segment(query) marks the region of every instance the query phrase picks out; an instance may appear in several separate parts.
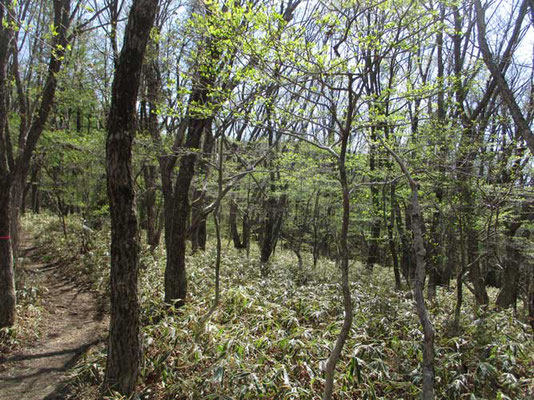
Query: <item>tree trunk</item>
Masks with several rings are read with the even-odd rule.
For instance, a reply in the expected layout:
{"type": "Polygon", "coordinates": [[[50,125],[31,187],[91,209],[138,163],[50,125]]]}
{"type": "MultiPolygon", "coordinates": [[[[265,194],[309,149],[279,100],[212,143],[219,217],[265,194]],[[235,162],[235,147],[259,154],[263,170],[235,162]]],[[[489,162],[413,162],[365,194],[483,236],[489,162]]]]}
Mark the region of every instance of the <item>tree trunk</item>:
{"type": "Polygon", "coordinates": [[[519,214],[516,220],[506,223],[507,227],[505,239],[507,244],[505,245],[506,251],[505,266],[502,278],[502,286],[495,303],[502,308],[508,308],[515,305],[518,297],[519,283],[519,270],[521,259],[521,251],[514,239],[517,232],[523,223],[523,218],[532,220],[533,215],[530,211],[530,204],[523,205],[519,214]]]}
{"type": "Polygon", "coordinates": [[[242,242],[238,231],[237,224],[237,214],[238,208],[235,200],[232,196],[230,200],[229,215],[229,221],[232,240],[235,248],[240,249],[246,248],[242,242]]]}
{"type": "Polygon", "coordinates": [[[393,156],[409,182],[412,193],[411,210],[411,229],[413,236],[413,246],[416,266],[413,283],[413,291],[416,304],[416,308],[423,331],[423,362],[422,369],[423,375],[422,394],[421,398],[424,400],[430,400],[434,399],[434,343],[435,331],[425,304],[424,295],[424,284],[426,272],[426,253],[423,234],[424,230],[422,214],[418,196],[418,184],[412,177],[402,159],[384,143],[383,144],[392,156],[393,156]]]}
{"type": "MultiPolygon", "coordinates": [[[[221,264],[222,242],[220,224],[220,202],[218,202],[213,215],[216,234],[216,251],[215,274],[215,296],[213,305],[213,309],[218,306],[220,299],[220,270],[221,264]]],[[[224,146],[223,148],[224,141],[222,135],[220,138],[218,170],[218,177],[217,181],[218,185],[218,191],[217,196],[219,199],[222,195],[223,189],[223,176],[224,154],[224,146]]]]}
{"type": "Polygon", "coordinates": [[[260,260],[262,267],[262,275],[268,273],[268,269],[266,266],[273,252],[280,233],[283,220],[284,211],[287,198],[287,194],[282,194],[278,199],[274,197],[270,197],[267,202],[267,214],[264,221],[264,233],[261,247],[260,260]]]}
{"type": "Polygon", "coordinates": [[[27,175],[27,171],[20,172],[16,170],[13,176],[13,181],[11,185],[11,205],[10,209],[11,233],[11,238],[14,256],[17,256],[20,232],[19,231],[19,223],[23,200],[24,188],[25,184],[24,181],[27,175]]]}
{"type": "Polygon", "coordinates": [[[249,217],[248,205],[247,203],[247,208],[244,213],[242,219],[242,243],[243,249],[247,249],[247,257],[248,257],[250,246],[250,233],[251,229],[249,217]]]}
{"type": "MultiPolygon", "coordinates": [[[[442,232],[442,219],[440,211],[434,211],[434,213],[430,231],[430,243],[428,243],[429,253],[429,276],[427,296],[429,301],[434,302],[436,298],[437,285],[442,283],[443,247],[441,230],[442,232]]],[[[439,193],[437,196],[439,201],[440,198],[439,193]]]]}
{"type": "MultiPolygon", "coordinates": [[[[192,237],[192,242],[193,252],[198,249],[205,250],[207,239],[207,217],[203,212],[204,207],[208,200],[208,192],[204,188],[201,190],[194,188],[192,198],[194,199],[194,203],[192,207],[191,219],[195,225],[191,233],[192,237]]],[[[211,123],[204,132],[203,153],[205,158],[209,159],[212,153],[215,140],[211,128],[211,123]]],[[[208,177],[210,170],[210,163],[204,159],[200,159],[198,163],[199,165],[199,174],[208,177]]]]}
{"type": "Polygon", "coordinates": [[[14,324],[16,315],[15,311],[16,301],[13,260],[12,247],[10,236],[10,195],[9,184],[6,179],[0,177],[0,185],[3,189],[0,193],[0,328],[8,327],[14,324]]]}
{"type": "Polygon", "coordinates": [[[261,244],[260,255],[260,262],[262,265],[262,275],[265,275],[264,270],[267,268],[263,265],[268,262],[270,257],[273,250],[273,244],[274,242],[273,237],[275,221],[274,212],[275,214],[277,202],[275,197],[271,197],[267,200],[265,209],[266,213],[263,224],[263,232],[261,244]]]}
{"type": "MultiPolygon", "coordinates": [[[[187,282],[185,258],[187,231],[187,224],[191,208],[189,196],[192,181],[195,171],[198,149],[200,149],[202,135],[207,131],[211,136],[211,128],[213,120],[213,104],[210,97],[211,89],[215,84],[216,79],[215,72],[216,68],[214,64],[220,62],[220,50],[216,48],[211,38],[206,38],[203,42],[198,44],[199,51],[205,52],[206,58],[197,70],[190,96],[186,119],[187,136],[183,149],[187,151],[180,160],[179,170],[171,193],[168,189],[165,201],[166,214],[165,233],[167,256],[167,262],[165,272],[165,302],[180,306],[184,304],[187,292],[187,282]]],[[[165,172],[169,181],[170,171],[165,172]]]]}
{"type": "Polygon", "coordinates": [[[457,287],[456,292],[456,303],[454,316],[453,329],[453,334],[459,334],[461,320],[460,322],[462,304],[463,302],[463,277],[465,273],[467,267],[464,235],[463,225],[463,221],[461,215],[460,216],[459,226],[460,232],[459,250],[460,252],[460,263],[458,267],[457,266],[456,283],[457,287]]]}
{"type": "Polygon", "coordinates": [[[485,279],[480,268],[480,265],[478,253],[478,249],[475,230],[472,227],[474,226],[474,222],[468,214],[468,225],[466,226],[467,254],[467,261],[469,266],[469,277],[474,289],[475,298],[477,305],[486,305],[490,302],[487,293],[485,279]]]}
{"type": "Polygon", "coordinates": [[[198,250],[205,251],[207,240],[207,216],[203,213],[207,194],[194,188],[193,193],[193,199],[198,199],[191,208],[191,221],[193,221],[195,225],[189,233],[191,238],[192,248],[192,252],[194,253],[198,250]]]}
{"type": "Polygon", "coordinates": [[[395,286],[396,290],[400,290],[402,286],[399,268],[399,263],[397,251],[397,247],[394,239],[393,234],[395,222],[395,205],[396,201],[395,186],[393,183],[390,190],[390,199],[391,205],[390,214],[390,218],[387,225],[388,233],[388,241],[393,262],[393,266],[395,279],[395,286]]]}
{"type": "MultiPolygon", "coordinates": [[[[22,196],[26,199],[28,191],[30,194],[30,206],[33,212],[37,213],[39,212],[38,201],[38,184],[39,176],[41,168],[41,160],[39,156],[34,158],[31,169],[30,182],[26,184],[25,192],[27,192],[22,196]]],[[[23,213],[25,206],[25,202],[23,202],[23,213]]]]}
{"type": "Polygon", "coordinates": [[[68,36],[68,31],[75,13],[71,13],[71,0],[54,0],[54,25],[57,30],[57,34],[53,36],[51,47],[55,49],[50,56],[46,80],[40,95],[40,102],[27,132],[21,132],[19,139],[19,154],[14,165],[12,176],[11,215],[10,215],[13,250],[16,254],[19,234],[19,220],[23,191],[30,166],[30,162],[39,139],[47,122],[55,96],[57,85],[57,75],[60,71],[64,61],[69,42],[73,39],[73,35],[68,36]]]}
{"type": "Polygon", "coordinates": [[[508,237],[506,247],[506,263],[502,278],[502,286],[495,303],[502,308],[507,308],[515,306],[518,295],[519,272],[520,258],[520,252],[513,241],[513,237],[508,237]]]}
{"type": "Polygon", "coordinates": [[[204,202],[203,197],[206,194],[203,191],[193,187],[192,194],[193,204],[191,207],[191,220],[197,220],[195,227],[190,233],[191,237],[192,251],[194,254],[198,249],[205,250],[206,236],[206,218],[202,216],[202,210],[204,202]]]}
{"type": "Polygon", "coordinates": [[[320,194],[320,190],[318,190],[315,197],[315,201],[313,215],[313,247],[312,251],[313,259],[313,267],[315,268],[319,259],[319,252],[320,248],[319,246],[320,242],[319,233],[319,216],[320,194]]]}
{"type": "Polygon", "coordinates": [[[381,220],[379,216],[380,212],[379,195],[379,191],[377,186],[373,185],[371,187],[371,193],[373,214],[371,226],[371,234],[368,255],[366,262],[366,267],[368,271],[372,271],[375,264],[379,263],[379,243],[381,228],[381,220]]]}
{"type": "Polygon", "coordinates": [[[401,249],[402,253],[401,258],[401,271],[409,287],[412,287],[415,268],[413,267],[414,260],[412,240],[409,236],[408,232],[412,230],[412,218],[411,216],[412,212],[411,205],[405,206],[405,220],[403,224],[401,211],[397,201],[396,203],[396,209],[397,227],[401,240],[401,249]]]}
{"type": "MultiPolygon", "coordinates": [[[[478,35],[478,41],[483,57],[484,61],[497,85],[499,92],[504,102],[508,108],[519,133],[525,141],[532,154],[534,154],[534,135],[531,130],[529,123],[523,114],[519,105],[514,96],[514,94],[504,76],[501,66],[496,63],[487,42],[486,35],[486,26],[484,12],[480,0],[475,0],[475,6],[478,35]]],[[[519,31],[522,25],[523,20],[527,14],[529,0],[524,0],[520,7],[514,30],[519,31]]],[[[518,40],[515,31],[510,40],[512,45],[513,40],[518,40]]],[[[504,62],[508,63],[508,57],[503,57],[504,62]]],[[[531,11],[534,10],[532,2],[530,2],[531,11]]]]}
{"type": "MultiPolygon", "coordinates": [[[[377,185],[370,185],[371,205],[372,209],[371,216],[372,219],[371,224],[371,234],[369,242],[368,256],[366,262],[366,267],[368,271],[372,271],[375,264],[379,262],[379,242],[381,227],[380,210],[379,189],[377,185]]],[[[369,164],[371,180],[376,180],[376,171],[378,166],[377,164],[378,152],[376,144],[376,129],[372,128],[371,131],[371,139],[369,157],[369,164]]]]}
{"type": "MultiPolygon", "coordinates": [[[[2,189],[0,191],[0,328],[8,327],[14,324],[16,315],[15,310],[16,302],[11,234],[11,221],[10,217],[11,195],[11,189],[12,177],[10,173],[10,165],[12,162],[12,156],[9,148],[10,144],[7,139],[7,98],[8,94],[7,81],[7,69],[8,53],[10,38],[10,33],[3,23],[0,27],[0,186],[2,189]]],[[[10,2],[6,0],[0,0],[0,18],[3,22],[6,16],[10,2]]]]}
{"type": "MultiPolygon", "coordinates": [[[[459,198],[461,202],[461,213],[464,226],[462,227],[465,243],[465,260],[469,268],[466,270],[473,285],[477,304],[482,305],[487,304],[488,299],[485,287],[485,280],[480,270],[479,262],[478,235],[476,227],[476,214],[474,186],[472,177],[474,173],[473,168],[479,150],[475,145],[480,141],[485,119],[483,113],[488,103],[480,102],[475,111],[470,111],[465,105],[467,94],[467,89],[463,82],[465,55],[462,48],[462,39],[464,35],[462,27],[463,17],[457,5],[452,5],[455,32],[452,38],[453,42],[454,70],[455,77],[454,86],[454,93],[457,112],[463,128],[460,142],[458,159],[456,160],[457,174],[456,178],[459,189],[459,198]]],[[[465,263],[461,268],[466,268],[465,263]]]]}
{"type": "Polygon", "coordinates": [[[323,400],[330,400],[333,392],[335,368],[351,329],[353,318],[353,312],[349,281],[349,263],[348,234],[350,219],[350,191],[348,183],[345,162],[348,142],[352,126],[353,115],[355,108],[353,85],[353,76],[349,74],[348,90],[349,102],[347,110],[345,125],[342,133],[340,154],[338,160],[339,178],[342,189],[342,209],[343,209],[341,230],[339,240],[339,257],[341,273],[341,281],[343,300],[344,313],[343,324],[333,349],[326,363],[325,374],[325,386],[323,396],[323,400]]]}
{"type": "Polygon", "coordinates": [[[38,214],[40,213],[41,203],[41,194],[38,188],[38,184],[32,184],[31,196],[32,210],[33,213],[38,214]]]}
{"type": "Polygon", "coordinates": [[[531,266],[530,271],[531,269],[530,279],[527,296],[528,296],[528,320],[532,329],[533,333],[534,331],[534,267],[531,266]]]}
{"type": "Polygon", "coordinates": [[[426,260],[425,262],[426,251],[424,245],[421,212],[420,206],[418,200],[418,192],[416,187],[412,189],[413,194],[412,202],[413,208],[412,215],[412,219],[414,239],[414,245],[416,264],[416,270],[414,284],[413,288],[417,311],[423,330],[424,337],[423,346],[423,377],[422,400],[430,400],[434,398],[434,340],[435,332],[424,302],[424,283],[426,271],[425,272],[426,260]]]}
{"type": "Polygon", "coordinates": [[[144,215],[145,219],[144,224],[147,234],[147,242],[152,249],[155,249],[159,244],[161,232],[159,221],[158,211],[156,205],[156,177],[157,175],[156,166],[152,165],[145,165],[143,168],[143,173],[145,184],[144,209],[144,215]]]}
{"type": "MultiPolygon", "coordinates": [[[[158,104],[160,92],[161,78],[158,65],[156,59],[145,65],[143,69],[145,81],[146,93],[146,103],[144,108],[141,109],[145,111],[145,128],[150,134],[152,138],[158,138],[160,133],[158,118],[158,104]]],[[[146,219],[147,239],[152,251],[159,245],[164,219],[164,211],[156,210],[156,167],[148,164],[145,171],[145,184],[147,192],[145,199],[146,203],[146,219]]],[[[113,4],[113,12],[117,14],[117,4],[113,4]]],[[[160,173],[163,164],[160,161],[160,173]]],[[[162,174],[162,187],[164,184],[162,174]]]]}
{"type": "Polygon", "coordinates": [[[107,185],[111,219],[111,304],[110,331],[104,389],[105,394],[114,391],[128,397],[134,393],[141,360],[141,346],[139,320],[139,304],[137,292],[138,280],[138,254],[139,248],[134,186],[132,175],[132,145],[134,137],[136,104],[144,56],[151,28],[153,24],[158,4],[158,0],[133,0],[125,33],[123,47],[116,67],[112,90],[112,97],[107,129],[106,154],[107,185]]]}
{"type": "MultiPolygon", "coordinates": [[[[193,151],[182,157],[178,174],[175,183],[171,202],[166,201],[166,225],[165,234],[167,254],[167,262],[165,272],[165,303],[175,303],[178,307],[184,304],[187,292],[187,281],[185,260],[187,231],[187,222],[190,210],[189,191],[194,174],[196,159],[196,155],[193,151]]],[[[211,118],[192,117],[189,124],[185,148],[192,150],[199,149],[202,134],[211,122],[211,118]]],[[[207,89],[202,89],[210,86],[201,85],[201,89],[193,90],[194,104],[205,104],[207,100],[207,89]]]]}
{"type": "Polygon", "coordinates": [[[448,288],[453,275],[454,270],[458,264],[457,259],[457,240],[456,236],[453,231],[453,222],[451,221],[451,226],[447,227],[447,230],[444,243],[445,248],[444,251],[445,256],[443,273],[442,277],[442,281],[446,283],[448,288]]]}

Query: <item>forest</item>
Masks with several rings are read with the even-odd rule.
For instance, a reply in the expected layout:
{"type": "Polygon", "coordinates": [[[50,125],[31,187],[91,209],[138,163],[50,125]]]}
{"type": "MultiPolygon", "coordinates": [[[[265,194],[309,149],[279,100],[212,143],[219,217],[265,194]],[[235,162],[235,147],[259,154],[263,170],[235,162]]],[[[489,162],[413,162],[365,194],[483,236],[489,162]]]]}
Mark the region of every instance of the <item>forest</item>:
{"type": "Polygon", "coordinates": [[[534,399],[534,237],[529,236],[534,228],[534,0],[0,0],[0,399],[222,399],[534,399]]]}

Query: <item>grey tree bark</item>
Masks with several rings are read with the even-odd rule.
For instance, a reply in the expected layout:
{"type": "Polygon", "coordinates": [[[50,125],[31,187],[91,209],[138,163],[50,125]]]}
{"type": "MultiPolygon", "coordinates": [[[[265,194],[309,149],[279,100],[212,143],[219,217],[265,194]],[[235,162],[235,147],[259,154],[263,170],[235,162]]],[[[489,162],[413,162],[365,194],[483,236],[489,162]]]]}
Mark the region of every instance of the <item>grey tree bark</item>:
{"type": "Polygon", "coordinates": [[[337,161],[339,173],[339,178],[342,189],[342,209],[343,209],[341,230],[339,238],[339,257],[341,273],[341,282],[343,298],[344,314],[343,324],[333,349],[326,363],[325,378],[325,386],[323,396],[323,400],[331,400],[333,390],[335,368],[349,334],[352,325],[353,317],[353,312],[349,281],[349,262],[348,237],[348,232],[350,220],[350,190],[348,184],[347,173],[345,163],[348,143],[352,126],[352,121],[355,108],[355,94],[353,88],[354,76],[349,74],[348,90],[349,102],[347,110],[345,125],[341,133],[341,147],[338,160],[337,161]]]}
{"type": "Polygon", "coordinates": [[[426,250],[424,245],[423,230],[423,223],[420,205],[418,195],[418,183],[413,179],[404,162],[399,156],[384,143],[382,144],[394,158],[408,180],[412,193],[412,211],[411,215],[412,219],[413,247],[414,247],[416,269],[413,284],[413,291],[416,304],[416,308],[423,331],[424,338],[423,343],[423,363],[422,367],[423,377],[422,394],[421,398],[424,400],[430,400],[434,399],[434,343],[435,331],[425,304],[424,295],[424,284],[426,272],[426,260],[425,262],[426,250]]]}

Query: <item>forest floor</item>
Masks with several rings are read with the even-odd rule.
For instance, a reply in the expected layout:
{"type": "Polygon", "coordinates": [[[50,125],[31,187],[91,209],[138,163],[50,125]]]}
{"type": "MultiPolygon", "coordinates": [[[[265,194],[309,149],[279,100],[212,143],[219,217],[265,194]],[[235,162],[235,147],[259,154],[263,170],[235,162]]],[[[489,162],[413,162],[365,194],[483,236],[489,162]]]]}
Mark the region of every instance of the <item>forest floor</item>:
{"type": "Polygon", "coordinates": [[[40,337],[35,342],[24,345],[8,355],[0,355],[0,400],[20,400],[63,399],[67,398],[66,385],[69,370],[84,353],[95,344],[102,342],[107,331],[107,319],[95,295],[84,286],[64,275],[61,263],[44,264],[38,260],[37,249],[25,243],[26,248],[21,251],[23,272],[27,275],[27,284],[39,287],[44,293],[40,301],[44,310],[40,331],[40,337]]]}
{"type": "MultiPolygon", "coordinates": [[[[221,258],[221,303],[203,326],[198,325],[213,304],[216,244],[210,239],[205,250],[186,255],[190,295],[181,310],[172,310],[163,302],[165,253],[162,245],[154,252],[142,241],[140,257],[139,295],[143,341],[143,360],[139,375],[138,397],[145,400],[229,398],[317,400],[324,383],[323,366],[342,324],[342,300],[339,289],[339,271],[334,260],[322,258],[314,268],[311,253],[304,253],[304,266],[300,268],[293,252],[280,246],[272,261],[268,280],[261,275],[258,264],[260,250],[254,243],[249,256],[227,244],[221,258]]],[[[57,216],[28,214],[22,219],[23,229],[31,237],[35,249],[26,249],[18,268],[18,324],[6,332],[7,340],[0,339],[0,400],[55,399],[97,400],[105,377],[106,357],[105,341],[106,319],[102,306],[109,304],[109,225],[87,233],[79,216],[69,215],[66,235],[57,216]],[[4,348],[11,350],[2,360],[4,348]]],[[[530,326],[525,323],[525,309],[521,301],[517,310],[479,309],[471,292],[466,289],[460,316],[460,330],[454,332],[450,328],[456,305],[456,288],[453,281],[450,287],[438,287],[437,301],[429,307],[436,332],[435,348],[436,399],[534,400],[534,342],[530,326]]],[[[354,323],[342,354],[336,376],[336,398],[359,399],[420,399],[421,329],[408,289],[396,291],[392,269],[376,266],[376,273],[369,274],[361,263],[351,259],[351,291],[354,301],[354,323]]],[[[499,290],[488,288],[492,305],[499,290]]],[[[108,399],[121,400],[120,395],[108,399]]]]}

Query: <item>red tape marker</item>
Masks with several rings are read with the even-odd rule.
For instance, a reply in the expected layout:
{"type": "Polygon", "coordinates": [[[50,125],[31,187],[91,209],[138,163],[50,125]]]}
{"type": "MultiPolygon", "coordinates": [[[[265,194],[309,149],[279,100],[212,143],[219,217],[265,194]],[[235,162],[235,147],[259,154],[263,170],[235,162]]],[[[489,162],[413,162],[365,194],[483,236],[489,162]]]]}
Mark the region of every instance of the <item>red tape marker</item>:
{"type": "Polygon", "coordinates": [[[0,236],[0,240],[9,240],[12,238],[9,236],[0,236]]]}

